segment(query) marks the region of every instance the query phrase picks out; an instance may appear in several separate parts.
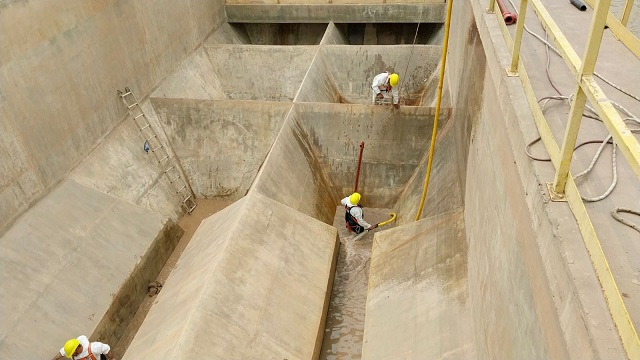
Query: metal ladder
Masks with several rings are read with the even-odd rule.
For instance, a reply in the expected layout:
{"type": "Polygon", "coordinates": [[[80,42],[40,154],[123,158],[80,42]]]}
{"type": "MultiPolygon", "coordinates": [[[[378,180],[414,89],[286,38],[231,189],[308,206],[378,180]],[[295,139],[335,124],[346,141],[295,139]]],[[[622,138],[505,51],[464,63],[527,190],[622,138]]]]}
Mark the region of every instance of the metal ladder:
{"type": "Polygon", "coordinates": [[[182,175],[179,165],[175,158],[170,156],[166,148],[151,126],[149,120],[142,109],[137,99],[130,88],[126,87],[124,92],[118,90],[117,93],[127,108],[137,127],[148,145],[149,149],[154,155],[158,163],[162,169],[176,195],[180,198],[182,207],[189,215],[196,207],[195,197],[189,185],[182,175]]]}

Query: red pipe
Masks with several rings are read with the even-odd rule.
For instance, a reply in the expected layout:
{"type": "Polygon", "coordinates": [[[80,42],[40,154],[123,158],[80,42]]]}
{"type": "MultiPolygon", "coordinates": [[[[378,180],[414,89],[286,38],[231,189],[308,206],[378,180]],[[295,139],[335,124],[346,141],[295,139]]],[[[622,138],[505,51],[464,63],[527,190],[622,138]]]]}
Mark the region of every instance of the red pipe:
{"type": "Polygon", "coordinates": [[[363,153],[364,146],[364,142],[361,142],[360,147],[360,151],[357,169],[354,192],[357,192],[358,186],[359,177],[360,173],[362,157],[363,153]]]}
{"type": "Polygon", "coordinates": [[[515,13],[510,12],[504,3],[503,0],[496,0],[506,25],[511,25],[517,22],[517,14],[515,13]]]}

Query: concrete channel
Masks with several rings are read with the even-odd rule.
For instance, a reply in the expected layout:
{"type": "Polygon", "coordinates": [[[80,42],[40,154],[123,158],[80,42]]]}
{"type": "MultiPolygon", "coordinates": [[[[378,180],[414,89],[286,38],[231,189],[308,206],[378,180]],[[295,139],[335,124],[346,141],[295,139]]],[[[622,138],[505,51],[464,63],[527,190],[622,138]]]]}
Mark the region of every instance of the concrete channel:
{"type": "MultiPolygon", "coordinates": [[[[0,24],[14,32],[1,36],[0,107],[0,247],[0,359],[52,358],[68,338],[84,335],[111,344],[120,359],[627,359],[570,209],[548,203],[543,182],[554,175],[549,165],[534,162],[521,150],[537,135],[519,80],[506,77],[503,64],[509,57],[498,28],[484,13],[484,1],[455,2],[445,86],[430,183],[423,215],[416,221],[431,142],[446,3],[436,0],[387,4],[354,4],[340,0],[326,4],[188,0],[181,4],[153,1],[47,4],[19,0],[0,5],[0,24]],[[143,148],[144,141],[115,92],[127,86],[135,92],[149,121],[201,204],[192,215],[185,214],[156,161],[143,148]],[[361,141],[364,145],[359,187],[368,221],[378,223],[397,213],[397,221],[370,233],[357,243],[345,228],[340,199],[352,193],[361,141]],[[400,73],[401,108],[371,105],[371,79],[383,70],[400,73]],[[147,295],[154,280],[162,284],[160,292],[147,295]]],[[[630,310],[640,300],[640,269],[632,269],[640,248],[626,246],[628,257],[611,257],[630,310]]],[[[637,323],[640,313],[636,308],[629,315],[637,323]]],[[[609,253],[621,250],[614,242],[609,253]]],[[[631,72],[630,84],[640,73],[631,72]]]]}

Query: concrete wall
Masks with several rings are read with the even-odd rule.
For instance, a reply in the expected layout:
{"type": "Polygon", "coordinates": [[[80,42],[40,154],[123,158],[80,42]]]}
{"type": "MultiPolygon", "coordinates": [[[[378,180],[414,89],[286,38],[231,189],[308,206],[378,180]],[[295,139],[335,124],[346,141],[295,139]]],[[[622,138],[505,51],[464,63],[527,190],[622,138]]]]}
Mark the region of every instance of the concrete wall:
{"type": "Polygon", "coordinates": [[[49,191],[75,166],[124,118],[126,112],[115,91],[129,85],[139,96],[146,94],[217,26],[224,20],[223,2],[219,1],[205,1],[191,0],[179,3],[163,0],[123,2],[110,0],[96,3],[77,0],[61,2],[25,1],[4,2],[0,14],[0,29],[3,34],[0,45],[0,149],[0,168],[3,174],[0,186],[0,232],[30,206],[49,191]]]}
{"type": "Polygon", "coordinates": [[[323,170],[318,156],[315,152],[299,111],[292,110],[289,114],[258,175],[251,189],[316,219],[331,224],[335,213],[335,209],[341,198],[332,185],[332,181],[323,170]]]}
{"type": "Polygon", "coordinates": [[[197,198],[227,197],[236,200],[244,196],[252,183],[282,125],[292,105],[285,103],[272,103],[252,101],[224,101],[177,99],[158,99],[152,97],[151,101],[161,120],[162,126],[171,144],[173,150],[177,155],[197,198]]]}
{"type": "Polygon", "coordinates": [[[332,21],[328,26],[322,40],[320,44],[323,45],[344,45],[348,44],[348,40],[345,35],[343,31],[338,28],[332,21]]]}
{"type": "Polygon", "coordinates": [[[315,46],[266,46],[211,45],[207,43],[205,46],[210,58],[213,68],[217,70],[223,90],[229,99],[240,100],[292,101],[317,50],[315,46]]]}
{"type": "Polygon", "coordinates": [[[146,293],[146,284],[155,278],[173,249],[182,233],[159,215],[137,206],[82,185],[72,180],[66,180],[16,222],[6,234],[0,238],[1,253],[0,258],[0,316],[2,323],[0,330],[0,358],[15,359],[28,355],[34,358],[51,358],[69,337],[85,334],[112,343],[121,335],[146,293]]]}
{"type": "Polygon", "coordinates": [[[425,89],[425,81],[429,79],[436,68],[440,58],[441,46],[425,45],[413,47],[409,45],[391,45],[389,46],[328,46],[321,48],[320,53],[326,60],[330,71],[343,101],[347,103],[372,104],[372,98],[371,83],[374,76],[384,71],[397,72],[401,78],[399,86],[401,102],[407,105],[418,105],[425,89]]]}
{"type": "Polygon", "coordinates": [[[362,358],[367,360],[378,359],[476,359],[472,315],[467,276],[467,247],[463,209],[459,207],[456,211],[441,214],[376,234],[373,241],[367,299],[362,358]]]}
{"type": "Polygon", "coordinates": [[[315,220],[291,208],[257,193],[253,193],[203,221],[185,250],[123,358],[128,359],[222,359],[316,359],[319,354],[338,246],[337,229],[315,220]]]}
{"type": "MultiPolygon", "coordinates": [[[[429,146],[429,138],[432,131],[434,109],[423,107],[403,107],[398,110],[392,110],[387,107],[366,105],[312,104],[296,104],[305,130],[319,159],[322,171],[330,178],[335,193],[343,197],[353,192],[361,142],[365,142],[358,188],[363,197],[362,203],[368,207],[391,207],[409,180],[429,146]]],[[[442,120],[441,125],[447,124],[446,113],[442,120]]]]}
{"type": "Polygon", "coordinates": [[[444,23],[446,15],[446,5],[443,1],[426,3],[422,2],[398,4],[366,4],[357,0],[358,4],[337,3],[333,2],[329,4],[310,3],[291,5],[293,4],[246,4],[235,4],[229,3],[224,7],[229,22],[240,23],[327,23],[331,21],[338,23],[398,23],[402,22],[421,23],[444,23]]]}
{"type": "Polygon", "coordinates": [[[322,39],[328,24],[312,24],[304,23],[300,24],[282,23],[269,24],[251,23],[246,24],[234,24],[234,26],[242,28],[248,35],[251,44],[260,45],[318,45],[322,39]]]}

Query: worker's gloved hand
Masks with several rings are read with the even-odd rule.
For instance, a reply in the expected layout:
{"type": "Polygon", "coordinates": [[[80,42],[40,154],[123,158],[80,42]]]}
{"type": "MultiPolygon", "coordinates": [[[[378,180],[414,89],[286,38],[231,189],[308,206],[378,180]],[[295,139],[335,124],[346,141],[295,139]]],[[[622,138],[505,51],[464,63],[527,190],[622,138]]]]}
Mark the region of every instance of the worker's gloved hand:
{"type": "Polygon", "coordinates": [[[372,230],[378,227],[378,224],[375,224],[371,225],[371,227],[367,230],[372,230]]]}
{"type": "Polygon", "coordinates": [[[394,109],[399,109],[400,107],[400,105],[399,104],[395,104],[393,105],[394,109]]]}
{"type": "Polygon", "coordinates": [[[376,99],[380,100],[384,98],[383,94],[379,93],[376,95],[376,99]]]}

